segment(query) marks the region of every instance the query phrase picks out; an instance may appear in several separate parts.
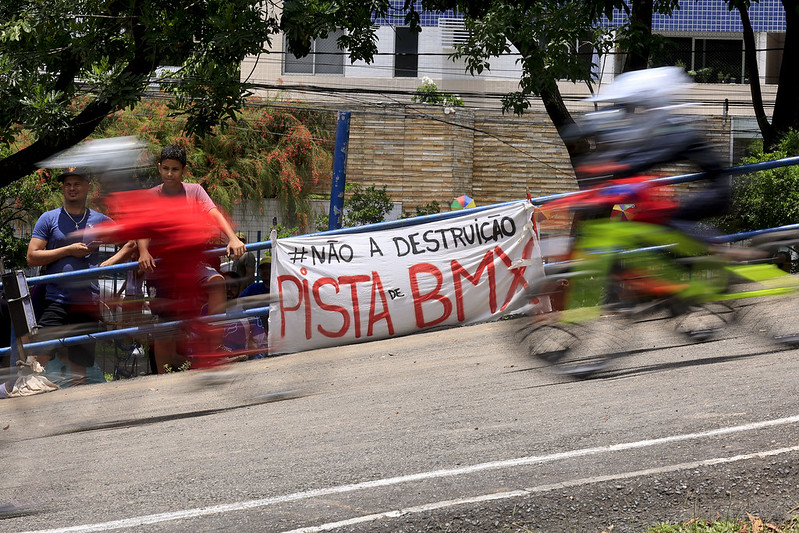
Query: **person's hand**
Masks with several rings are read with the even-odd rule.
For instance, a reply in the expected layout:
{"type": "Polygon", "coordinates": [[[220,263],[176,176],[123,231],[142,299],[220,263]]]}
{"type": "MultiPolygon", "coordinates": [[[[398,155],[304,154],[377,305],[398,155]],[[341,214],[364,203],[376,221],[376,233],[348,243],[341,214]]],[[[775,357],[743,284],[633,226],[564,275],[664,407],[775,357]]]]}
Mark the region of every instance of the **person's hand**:
{"type": "Polygon", "coordinates": [[[88,247],[86,243],[81,242],[77,242],[67,246],[67,254],[75,257],[82,258],[86,257],[94,251],[88,247]]]}
{"type": "Polygon", "coordinates": [[[243,255],[246,251],[245,245],[239,238],[235,237],[229,241],[226,249],[227,255],[231,256],[235,259],[237,259],[243,255]]]}
{"type": "Polygon", "coordinates": [[[154,271],[155,267],[155,261],[149,252],[145,251],[140,251],[138,262],[139,266],[139,271],[149,273],[154,271]]]}

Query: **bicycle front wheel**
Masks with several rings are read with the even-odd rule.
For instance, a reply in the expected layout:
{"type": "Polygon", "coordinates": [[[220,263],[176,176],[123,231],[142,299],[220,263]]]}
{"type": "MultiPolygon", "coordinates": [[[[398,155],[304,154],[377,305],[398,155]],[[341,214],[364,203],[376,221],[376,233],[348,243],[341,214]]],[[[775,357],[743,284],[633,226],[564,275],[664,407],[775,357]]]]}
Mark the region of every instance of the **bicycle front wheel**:
{"type": "Polygon", "coordinates": [[[588,378],[607,368],[613,359],[626,355],[629,350],[629,321],[620,314],[607,313],[585,322],[568,322],[552,316],[534,317],[519,330],[519,340],[527,353],[547,363],[556,373],[580,379],[588,378]]]}

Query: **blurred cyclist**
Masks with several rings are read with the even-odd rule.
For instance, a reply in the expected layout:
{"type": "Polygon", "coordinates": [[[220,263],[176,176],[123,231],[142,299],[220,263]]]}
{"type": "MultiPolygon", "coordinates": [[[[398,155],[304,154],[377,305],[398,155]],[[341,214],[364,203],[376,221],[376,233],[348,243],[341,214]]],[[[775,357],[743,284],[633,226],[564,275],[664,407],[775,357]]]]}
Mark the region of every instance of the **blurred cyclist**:
{"type": "Polygon", "coordinates": [[[608,88],[588,101],[612,103],[611,107],[589,113],[579,119],[568,141],[589,146],[576,169],[578,185],[582,188],[598,185],[604,180],[640,176],[659,166],[684,160],[690,161],[705,172],[706,187],[682,200],[669,223],[687,229],[700,219],[726,213],[730,199],[730,178],[723,173],[720,159],[692,126],[690,118],[677,114],[684,106],[676,103],[679,95],[691,87],[691,80],[680,67],[662,67],[620,74],[608,88]]]}

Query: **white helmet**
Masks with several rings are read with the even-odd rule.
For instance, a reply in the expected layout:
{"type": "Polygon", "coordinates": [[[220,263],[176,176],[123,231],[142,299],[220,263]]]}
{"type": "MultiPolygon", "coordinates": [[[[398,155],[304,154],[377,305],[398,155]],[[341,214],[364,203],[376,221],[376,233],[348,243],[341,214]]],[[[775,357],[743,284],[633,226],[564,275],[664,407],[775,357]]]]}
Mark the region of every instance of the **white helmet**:
{"type": "Polygon", "coordinates": [[[660,107],[671,104],[674,97],[678,92],[687,88],[692,84],[691,78],[679,67],[659,67],[651,69],[640,70],[623,73],[617,76],[614,81],[597,95],[588,99],[588,101],[605,102],[612,102],[624,105],[645,105],[649,107],[660,107]]]}

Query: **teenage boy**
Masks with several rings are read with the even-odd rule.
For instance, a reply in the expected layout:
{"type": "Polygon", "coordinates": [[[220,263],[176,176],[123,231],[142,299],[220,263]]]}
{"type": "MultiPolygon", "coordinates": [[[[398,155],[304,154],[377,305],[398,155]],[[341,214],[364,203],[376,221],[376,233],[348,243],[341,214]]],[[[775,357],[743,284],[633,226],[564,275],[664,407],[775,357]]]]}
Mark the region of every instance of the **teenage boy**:
{"type": "MultiPolygon", "coordinates": [[[[222,313],[226,306],[226,293],[223,276],[202,260],[194,260],[189,257],[199,257],[201,251],[189,242],[183,242],[180,229],[167,238],[173,243],[165,242],[163,235],[157,245],[162,249],[174,248],[170,257],[164,257],[165,267],[160,273],[150,250],[151,239],[138,239],[140,269],[151,274],[151,280],[156,289],[156,299],[155,310],[162,318],[187,320],[199,315],[202,302],[193,303],[199,290],[202,294],[210,314],[222,313]],[[184,249],[186,253],[176,259],[174,251],[184,249]],[[175,262],[182,259],[181,264],[175,262]]],[[[199,184],[182,182],[186,171],[186,152],[181,146],[168,145],[163,148],[159,158],[158,169],[163,183],[149,190],[157,197],[164,200],[178,201],[185,198],[185,203],[179,202],[187,211],[194,211],[197,216],[196,225],[202,225],[206,219],[228,238],[227,254],[238,258],[246,251],[244,243],[237,237],[228,221],[199,184]]],[[[157,373],[180,367],[186,360],[185,348],[181,350],[175,336],[158,338],[153,341],[157,373]]],[[[209,330],[205,339],[210,351],[216,350],[222,342],[221,332],[209,330]]]]}
{"type": "MultiPolygon", "coordinates": [[[[200,184],[183,182],[187,167],[186,154],[185,150],[177,145],[167,145],[162,149],[158,165],[158,170],[163,183],[151,189],[156,195],[168,197],[184,197],[189,201],[196,202],[197,207],[209,215],[219,229],[228,238],[227,254],[238,258],[246,252],[245,244],[237,237],[230,224],[205,191],[200,184]]],[[[155,261],[149,251],[148,240],[139,240],[139,267],[146,272],[152,272],[156,268],[155,261]]]]}

